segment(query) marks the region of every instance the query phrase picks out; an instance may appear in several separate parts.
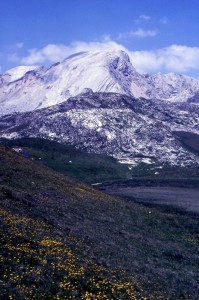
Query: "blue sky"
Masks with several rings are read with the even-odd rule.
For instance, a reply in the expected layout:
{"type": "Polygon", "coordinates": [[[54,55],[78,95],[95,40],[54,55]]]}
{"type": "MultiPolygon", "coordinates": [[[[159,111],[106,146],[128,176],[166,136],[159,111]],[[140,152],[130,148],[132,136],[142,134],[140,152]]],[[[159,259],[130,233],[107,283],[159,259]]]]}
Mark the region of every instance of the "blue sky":
{"type": "Polygon", "coordinates": [[[108,0],[0,0],[0,67],[1,72],[18,65],[47,65],[60,60],[74,52],[85,50],[102,50],[120,48],[128,52],[133,64],[142,73],[173,72],[199,77],[199,21],[198,17],[199,5],[199,0],[108,0]]]}

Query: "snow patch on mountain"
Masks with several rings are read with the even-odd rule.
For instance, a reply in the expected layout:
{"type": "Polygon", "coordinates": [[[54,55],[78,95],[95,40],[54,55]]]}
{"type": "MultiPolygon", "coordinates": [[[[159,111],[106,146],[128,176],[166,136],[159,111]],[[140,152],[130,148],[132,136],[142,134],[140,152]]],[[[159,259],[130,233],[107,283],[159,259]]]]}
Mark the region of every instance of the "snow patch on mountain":
{"type": "Polygon", "coordinates": [[[6,71],[5,74],[6,76],[7,74],[8,82],[12,82],[17,80],[23,77],[27,72],[35,70],[39,68],[39,66],[20,66],[13,68],[6,71]]]}

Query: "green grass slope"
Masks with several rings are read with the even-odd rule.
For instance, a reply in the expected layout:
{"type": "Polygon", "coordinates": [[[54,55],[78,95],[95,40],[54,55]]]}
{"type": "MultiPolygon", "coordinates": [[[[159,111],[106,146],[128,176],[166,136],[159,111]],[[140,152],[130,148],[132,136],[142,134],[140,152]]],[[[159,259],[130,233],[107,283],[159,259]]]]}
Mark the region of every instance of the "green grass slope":
{"type": "Polygon", "coordinates": [[[0,299],[143,299],[195,299],[199,292],[198,286],[199,262],[198,246],[199,242],[198,227],[198,216],[191,215],[155,208],[151,208],[125,200],[117,199],[95,190],[75,180],[60,174],[0,145],[0,270],[0,299]]]}
{"type": "Polygon", "coordinates": [[[175,184],[180,187],[185,183],[186,185],[191,184],[191,180],[199,180],[199,171],[197,166],[182,167],[176,166],[141,163],[131,167],[126,164],[122,164],[112,157],[104,155],[89,153],[77,149],[73,146],[69,145],[65,145],[52,141],[36,138],[22,138],[20,139],[10,140],[2,139],[1,142],[5,145],[12,147],[19,146],[32,158],[36,161],[53,169],[65,175],[73,177],[90,184],[102,182],[117,182],[129,180],[133,178],[133,183],[137,185],[145,185],[148,180],[154,184],[152,185],[159,185],[160,181],[165,185],[169,186],[175,184]]]}
{"type": "Polygon", "coordinates": [[[131,178],[131,173],[127,166],[121,164],[115,159],[109,156],[90,153],[76,149],[74,146],[68,145],[64,145],[56,142],[43,139],[35,138],[21,138],[23,139],[8,140],[4,139],[0,142],[10,147],[16,146],[23,147],[23,150],[36,160],[43,164],[52,168],[53,169],[66,175],[72,176],[82,181],[89,183],[94,183],[98,182],[103,179],[105,181],[109,180],[113,180],[126,179],[131,178]]]}

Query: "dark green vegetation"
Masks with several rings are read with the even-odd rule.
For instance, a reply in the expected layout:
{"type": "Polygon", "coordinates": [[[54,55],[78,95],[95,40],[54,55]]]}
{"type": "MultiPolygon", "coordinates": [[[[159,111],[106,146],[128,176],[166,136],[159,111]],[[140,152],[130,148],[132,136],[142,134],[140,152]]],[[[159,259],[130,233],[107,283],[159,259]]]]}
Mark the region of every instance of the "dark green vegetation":
{"type": "Polygon", "coordinates": [[[146,184],[155,185],[164,184],[169,186],[173,184],[178,186],[189,185],[191,180],[199,180],[199,172],[198,168],[194,166],[190,167],[184,167],[176,166],[140,163],[139,165],[135,166],[131,169],[129,169],[129,165],[119,163],[117,160],[112,157],[98,154],[88,153],[84,151],[76,149],[74,146],[61,144],[54,141],[36,138],[23,138],[19,139],[11,140],[1,139],[1,143],[9,147],[19,146],[23,148],[24,152],[38,162],[47,166],[62,174],[74,177],[86,183],[107,182],[127,181],[129,186],[130,183],[137,186],[146,184]],[[156,176],[155,172],[158,172],[158,176],[156,176]],[[128,180],[133,178],[133,182],[128,180]]]}
{"type": "Polygon", "coordinates": [[[157,206],[150,207],[127,199],[114,198],[58,173],[0,145],[0,228],[1,232],[0,261],[0,299],[143,299],[197,299],[199,292],[199,220],[198,215],[157,206]]]}
{"type": "Polygon", "coordinates": [[[131,173],[127,167],[119,163],[113,158],[108,156],[88,153],[77,149],[73,146],[67,145],[63,145],[59,143],[52,141],[36,138],[21,138],[23,139],[9,140],[2,140],[2,143],[10,147],[17,146],[23,147],[23,150],[27,153],[37,161],[52,168],[57,171],[67,175],[71,176],[88,183],[95,183],[101,180],[105,181],[110,180],[115,180],[127,178],[131,178],[131,173]]]}

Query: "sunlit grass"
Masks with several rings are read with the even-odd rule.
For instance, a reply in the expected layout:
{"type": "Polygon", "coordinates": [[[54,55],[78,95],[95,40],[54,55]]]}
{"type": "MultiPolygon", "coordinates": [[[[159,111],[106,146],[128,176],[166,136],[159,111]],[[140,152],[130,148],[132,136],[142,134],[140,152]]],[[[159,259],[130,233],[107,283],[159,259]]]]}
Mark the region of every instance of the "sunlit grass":
{"type": "MultiPolygon", "coordinates": [[[[136,277],[132,275],[127,275],[123,270],[110,270],[101,265],[92,262],[89,258],[84,256],[81,252],[81,247],[82,241],[71,236],[65,238],[61,238],[54,232],[52,227],[46,224],[41,220],[34,220],[15,213],[10,213],[4,209],[0,209],[0,214],[2,226],[1,239],[1,248],[0,263],[1,269],[0,282],[2,287],[0,292],[0,296],[4,299],[50,299],[80,299],[145,299],[142,285],[136,277]]],[[[163,299],[157,292],[156,299],[163,299]]]]}

